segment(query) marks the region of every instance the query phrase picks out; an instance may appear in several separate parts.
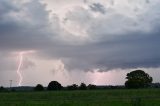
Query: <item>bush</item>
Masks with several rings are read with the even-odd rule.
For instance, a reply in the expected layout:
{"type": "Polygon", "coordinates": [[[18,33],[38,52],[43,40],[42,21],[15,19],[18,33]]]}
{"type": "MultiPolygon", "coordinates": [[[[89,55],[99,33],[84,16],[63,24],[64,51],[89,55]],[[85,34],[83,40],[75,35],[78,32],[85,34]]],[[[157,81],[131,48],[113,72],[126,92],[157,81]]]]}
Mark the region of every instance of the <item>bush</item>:
{"type": "Polygon", "coordinates": [[[0,88],[0,92],[6,91],[5,90],[5,89],[2,85],[0,88]]]}
{"type": "Polygon", "coordinates": [[[74,84],[66,87],[68,88],[66,89],[71,90],[77,90],[78,89],[78,85],[74,84]]]}
{"type": "Polygon", "coordinates": [[[96,85],[89,84],[87,87],[90,91],[91,90],[96,89],[96,85]]]}
{"type": "Polygon", "coordinates": [[[51,81],[48,85],[47,90],[61,90],[63,88],[61,84],[59,82],[55,81],[51,81]]]}
{"type": "Polygon", "coordinates": [[[33,89],[36,91],[43,91],[44,89],[44,88],[41,84],[37,84],[37,86],[33,89]]]}
{"type": "Polygon", "coordinates": [[[87,88],[86,84],[85,83],[81,83],[79,87],[80,90],[86,90],[87,88]]]}

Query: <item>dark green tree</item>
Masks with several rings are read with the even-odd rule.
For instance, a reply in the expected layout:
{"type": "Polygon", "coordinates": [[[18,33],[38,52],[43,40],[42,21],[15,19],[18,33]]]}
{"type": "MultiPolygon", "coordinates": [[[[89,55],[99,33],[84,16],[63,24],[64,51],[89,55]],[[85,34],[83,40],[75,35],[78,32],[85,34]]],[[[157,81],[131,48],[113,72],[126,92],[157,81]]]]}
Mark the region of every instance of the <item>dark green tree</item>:
{"type": "Polygon", "coordinates": [[[80,90],[86,90],[87,88],[86,84],[85,83],[81,83],[79,87],[80,90]]]}
{"type": "Polygon", "coordinates": [[[37,84],[35,88],[33,89],[36,91],[43,91],[44,89],[44,88],[41,84],[37,84]]]}
{"type": "Polygon", "coordinates": [[[0,88],[0,92],[4,91],[5,89],[2,85],[0,88]]]}
{"type": "Polygon", "coordinates": [[[90,90],[96,89],[96,85],[90,84],[86,87],[90,90]]]}
{"type": "Polygon", "coordinates": [[[125,82],[125,86],[128,88],[142,88],[150,86],[148,85],[152,83],[152,77],[148,76],[150,75],[141,70],[136,70],[134,71],[133,71],[129,73],[127,73],[127,78],[126,76],[127,81],[125,82]]]}
{"type": "Polygon", "coordinates": [[[59,82],[55,81],[51,81],[48,85],[47,90],[61,90],[63,88],[61,84],[59,82]]]}
{"type": "Polygon", "coordinates": [[[77,90],[78,89],[78,85],[74,84],[67,86],[67,89],[70,90],[77,90]]]}

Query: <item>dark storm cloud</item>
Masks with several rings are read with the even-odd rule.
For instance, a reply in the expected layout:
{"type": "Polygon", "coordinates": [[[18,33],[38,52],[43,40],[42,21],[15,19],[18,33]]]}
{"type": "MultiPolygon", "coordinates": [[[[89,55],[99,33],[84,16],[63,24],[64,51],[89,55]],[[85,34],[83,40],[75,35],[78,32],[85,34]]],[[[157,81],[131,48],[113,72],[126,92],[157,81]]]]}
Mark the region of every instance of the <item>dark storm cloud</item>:
{"type": "Polygon", "coordinates": [[[12,2],[8,0],[5,0],[5,2],[2,0],[0,3],[2,5],[1,9],[2,7],[0,18],[0,45],[1,51],[4,50],[21,50],[25,49],[24,50],[28,49],[28,50],[36,48],[41,48],[43,44],[49,43],[51,41],[49,37],[52,33],[48,30],[50,30],[48,17],[49,13],[49,12],[45,10],[45,5],[43,5],[39,2],[34,0],[30,2],[22,4],[17,4],[16,3],[17,7],[14,6],[16,5],[12,2]]]}
{"type": "MultiPolygon", "coordinates": [[[[49,12],[45,10],[45,5],[41,4],[38,0],[36,2],[35,0],[25,3],[20,3],[22,2],[16,3],[15,2],[8,0],[1,0],[0,3],[0,55],[1,58],[0,63],[0,70],[15,70],[16,68],[17,63],[14,62],[12,58],[7,58],[11,56],[13,52],[23,51],[35,49],[42,49],[49,45],[52,40],[51,41],[50,35],[55,35],[49,30],[51,30],[48,18],[49,12]]],[[[31,62],[27,62],[25,67],[29,67],[31,64],[31,62]]]]}
{"type": "MultiPolygon", "coordinates": [[[[159,15],[154,14],[159,14],[158,10],[154,8],[155,11],[150,11],[150,13],[143,16],[138,16],[141,17],[137,22],[133,22],[129,17],[111,10],[107,10],[109,16],[106,16],[94,18],[91,13],[98,12],[105,14],[106,11],[105,8],[102,4],[98,3],[94,3],[89,7],[93,10],[86,10],[82,7],[66,13],[67,22],[75,22],[77,26],[84,28],[89,36],[93,41],[87,41],[83,43],[78,37],[72,36],[72,33],[71,33],[60,26],[59,16],[55,15],[52,24],[49,19],[50,12],[46,11],[46,7],[41,3],[37,0],[32,0],[27,3],[15,3],[9,0],[1,0],[0,3],[0,53],[4,54],[16,51],[31,50],[33,49],[38,51],[37,55],[42,58],[47,59],[46,57],[49,57],[49,59],[61,59],[67,69],[72,70],[82,70],[87,71],[98,68],[104,71],[111,69],[124,68],[135,68],[142,67],[146,68],[153,67],[160,67],[160,51],[159,47],[160,43],[160,32],[158,31],[160,27],[159,19],[159,15]],[[151,27],[150,31],[146,31],[147,27],[149,22],[149,28],[151,27]],[[149,19],[153,17],[157,17],[150,21],[149,19]],[[77,44],[76,40],[82,43],[77,44]],[[136,24],[140,24],[139,26],[136,24]]],[[[0,57],[4,57],[0,62],[4,64],[10,61],[6,59],[7,55],[0,55],[0,57]]],[[[9,65],[5,66],[1,65],[1,70],[9,65]]],[[[34,66],[34,63],[30,62],[28,63],[34,66]]]]}
{"type": "Polygon", "coordinates": [[[146,68],[155,67],[159,67],[160,65],[160,58],[159,53],[160,55],[159,44],[159,38],[160,40],[159,32],[156,33],[149,33],[153,36],[147,35],[143,35],[143,33],[133,33],[137,36],[135,37],[124,35],[118,37],[113,41],[104,41],[102,42],[85,45],[77,46],[72,46],[74,45],[59,47],[57,50],[56,48],[57,52],[53,51],[55,52],[50,51],[50,53],[57,57],[61,57],[64,62],[66,66],[69,70],[76,70],[76,69],[88,71],[98,68],[104,71],[112,69],[116,69],[120,68],[124,69],[129,68],[135,68],[142,67],[146,68]]]}
{"type": "Polygon", "coordinates": [[[10,4],[8,0],[1,0],[0,9],[1,18],[2,16],[3,15],[9,12],[10,11],[14,11],[19,10],[17,8],[14,4],[10,4]]]}
{"type": "Polygon", "coordinates": [[[101,12],[99,13],[105,14],[106,13],[106,9],[102,4],[98,3],[92,3],[94,4],[90,5],[91,10],[97,12],[101,12]]]}

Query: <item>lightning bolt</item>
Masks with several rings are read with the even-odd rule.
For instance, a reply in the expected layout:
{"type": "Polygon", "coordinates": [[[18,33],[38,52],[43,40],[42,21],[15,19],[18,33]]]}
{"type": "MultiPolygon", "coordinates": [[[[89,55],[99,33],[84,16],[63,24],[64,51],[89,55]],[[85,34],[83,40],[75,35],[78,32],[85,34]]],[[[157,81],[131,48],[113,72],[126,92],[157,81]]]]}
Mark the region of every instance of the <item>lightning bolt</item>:
{"type": "Polygon", "coordinates": [[[28,50],[28,51],[14,52],[13,51],[14,55],[16,53],[17,54],[18,52],[18,61],[19,59],[17,70],[16,69],[17,74],[19,77],[18,86],[22,86],[23,77],[21,71],[21,70],[23,63],[24,55],[27,54],[34,53],[37,51],[32,50],[28,50]]]}
{"type": "Polygon", "coordinates": [[[19,77],[18,87],[19,85],[20,87],[23,80],[23,77],[20,71],[21,67],[22,67],[23,59],[23,54],[25,53],[21,52],[19,54],[19,64],[17,69],[17,73],[19,77]]]}

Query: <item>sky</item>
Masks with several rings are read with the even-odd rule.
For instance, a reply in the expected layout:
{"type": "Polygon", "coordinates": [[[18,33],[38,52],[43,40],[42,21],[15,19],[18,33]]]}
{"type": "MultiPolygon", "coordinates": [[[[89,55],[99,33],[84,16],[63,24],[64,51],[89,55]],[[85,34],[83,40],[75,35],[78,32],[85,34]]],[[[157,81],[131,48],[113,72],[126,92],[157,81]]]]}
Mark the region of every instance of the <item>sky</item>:
{"type": "Polygon", "coordinates": [[[11,79],[13,86],[17,86],[20,79],[17,70],[20,59],[20,53],[23,53],[23,59],[21,68],[19,70],[23,78],[21,86],[34,86],[37,84],[42,84],[46,87],[50,81],[55,80],[59,82],[64,86],[69,85],[74,83],[79,84],[83,82],[87,84],[106,85],[123,85],[126,80],[125,78],[127,73],[137,69],[141,69],[148,73],[153,77],[153,82],[160,82],[160,51],[159,47],[160,43],[160,13],[159,0],[0,0],[0,86],[9,86],[11,79]]]}

